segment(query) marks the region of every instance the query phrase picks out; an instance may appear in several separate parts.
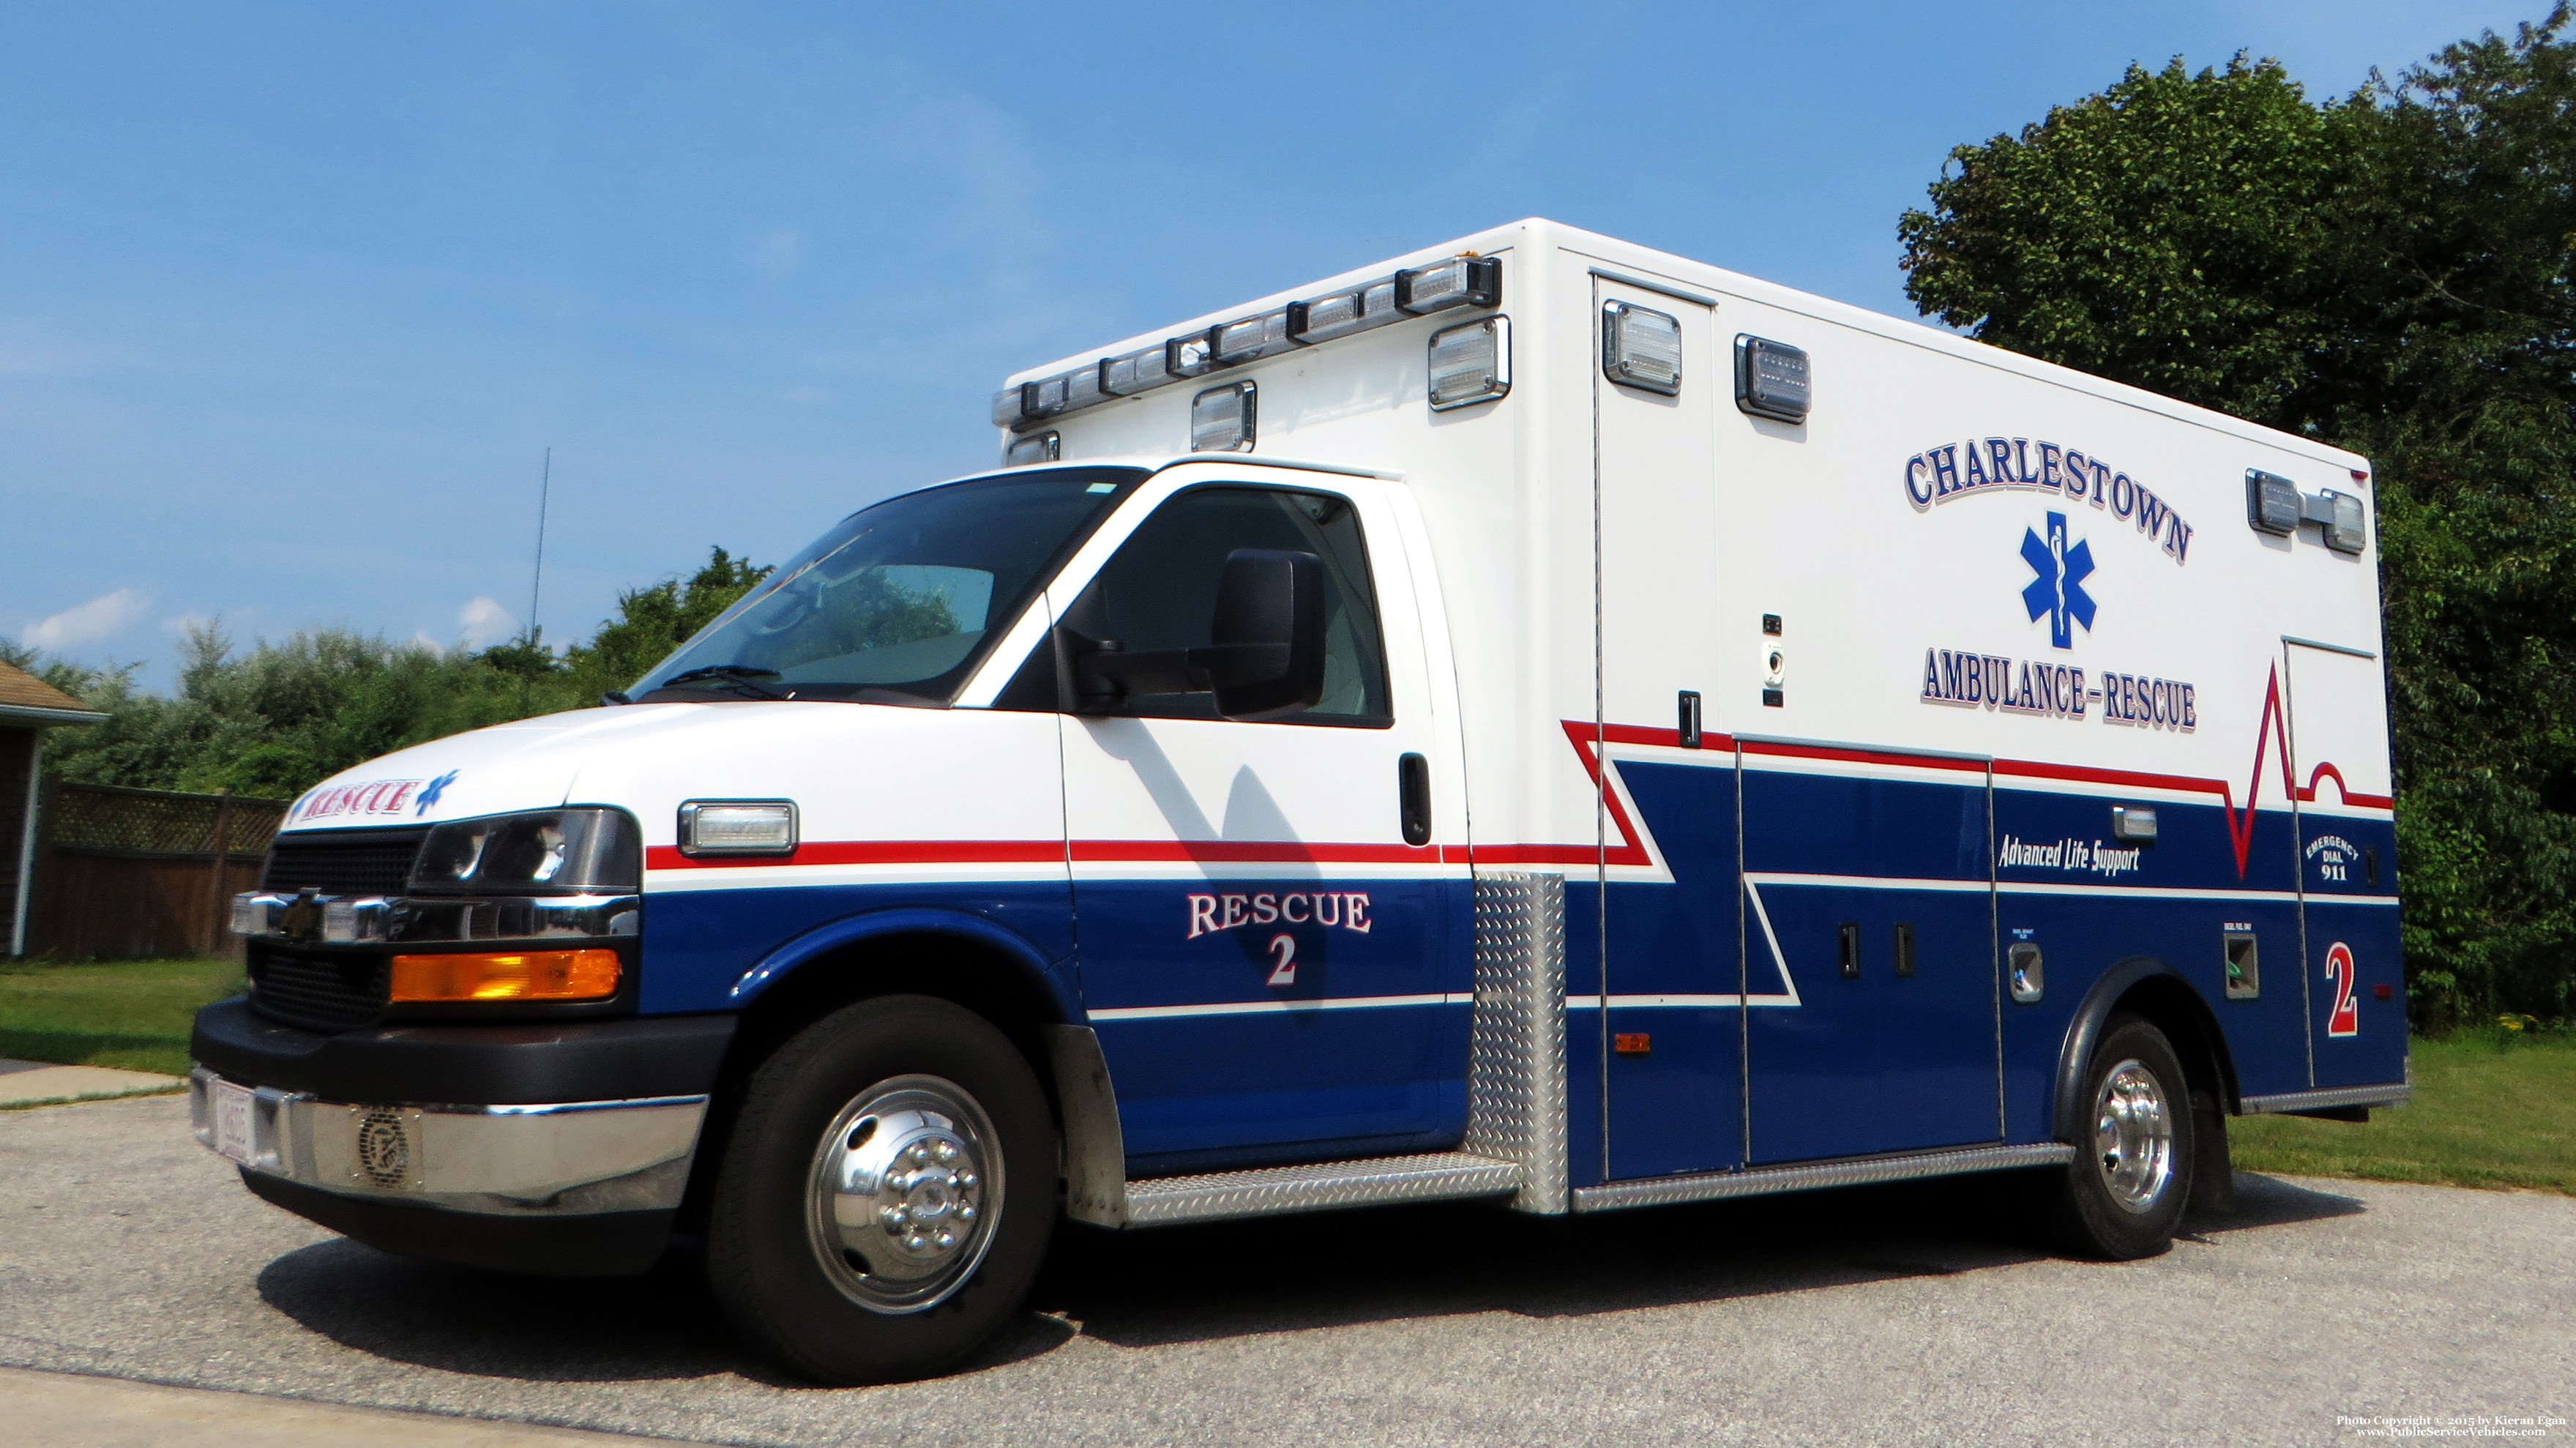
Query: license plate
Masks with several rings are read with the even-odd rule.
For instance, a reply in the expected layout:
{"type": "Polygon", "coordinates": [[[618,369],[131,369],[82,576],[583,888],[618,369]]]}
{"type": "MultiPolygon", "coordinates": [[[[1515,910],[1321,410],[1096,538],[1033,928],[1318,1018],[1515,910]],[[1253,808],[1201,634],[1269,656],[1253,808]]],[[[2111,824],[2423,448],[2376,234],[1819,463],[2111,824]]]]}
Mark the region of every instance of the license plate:
{"type": "Polygon", "coordinates": [[[211,1083],[211,1109],[215,1151],[238,1164],[248,1164],[253,1158],[255,1146],[254,1111],[254,1092],[249,1088],[218,1079],[211,1083]]]}

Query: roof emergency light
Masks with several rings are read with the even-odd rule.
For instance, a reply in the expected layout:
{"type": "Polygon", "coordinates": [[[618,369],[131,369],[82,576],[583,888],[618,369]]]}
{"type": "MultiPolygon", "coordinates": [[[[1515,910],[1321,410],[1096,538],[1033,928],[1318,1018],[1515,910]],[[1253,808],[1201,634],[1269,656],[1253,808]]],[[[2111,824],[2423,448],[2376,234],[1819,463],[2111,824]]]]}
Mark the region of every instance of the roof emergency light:
{"type": "Polygon", "coordinates": [[[1682,372],[1680,325],[1674,316],[1615,300],[1603,304],[1602,333],[1604,375],[1616,383],[1666,395],[1677,395],[1682,372]]]}
{"type": "Polygon", "coordinates": [[[1290,312],[1282,309],[1220,325],[1213,330],[1213,353],[1217,366],[1232,366],[1294,349],[1300,345],[1289,333],[1290,312]]]}
{"type": "Polygon", "coordinates": [[[1500,260],[1489,258],[1459,257],[1396,273],[1394,303],[1401,311],[1418,315],[1465,305],[1492,306],[1499,301],[1500,260]]]}
{"type": "MultiPolygon", "coordinates": [[[[1500,306],[1501,262],[1495,258],[1463,256],[1397,272],[1369,283],[1166,339],[1160,344],[1085,364],[1060,374],[1009,387],[994,395],[992,417],[997,426],[1023,432],[1051,417],[1331,339],[1454,308],[1500,306]]],[[[1498,345],[1507,351],[1507,327],[1498,345]]]]}
{"type": "Polygon", "coordinates": [[[1395,308],[1396,281],[1389,279],[1304,302],[1292,303],[1288,309],[1288,333],[1298,341],[1311,344],[1403,320],[1407,314],[1395,308]]]}
{"type": "Polygon", "coordinates": [[[1497,315],[1434,332],[1429,343],[1429,406],[1435,413],[1500,398],[1510,390],[1509,318],[1497,315]]]}
{"type": "Polygon", "coordinates": [[[1201,376],[1218,365],[1215,359],[1215,337],[1219,329],[1212,327],[1206,331],[1173,337],[1165,342],[1165,370],[1171,379],[1201,376]]]}
{"type": "Polygon", "coordinates": [[[1066,410],[1069,392],[1069,373],[1024,384],[1021,411],[1024,417],[1047,417],[1066,410]]]}
{"type": "Polygon", "coordinates": [[[1193,396],[1190,413],[1190,446],[1192,451],[1229,451],[1248,452],[1253,449],[1256,429],[1255,383],[1245,380],[1207,389],[1193,396]]]}
{"type": "Polygon", "coordinates": [[[1167,352],[1163,345],[1156,346],[1106,359],[1099,364],[1100,385],[1103,391],[1116,396],[1132,396],[1166,384],[1173,379],[1166,369],[1167,352]]]}

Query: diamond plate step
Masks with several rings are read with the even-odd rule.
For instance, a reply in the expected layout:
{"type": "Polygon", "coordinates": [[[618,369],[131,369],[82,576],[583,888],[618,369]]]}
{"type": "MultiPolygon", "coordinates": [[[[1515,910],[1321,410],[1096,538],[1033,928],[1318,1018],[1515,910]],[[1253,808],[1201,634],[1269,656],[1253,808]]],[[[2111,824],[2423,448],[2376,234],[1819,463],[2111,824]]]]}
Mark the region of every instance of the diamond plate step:
{"type": "Polygon", "coordinates": [[[1519,1189],[1523,1169],[1516,1163],[1465,1153],[1438,1153],[1128,1181],[1125,1186],[1126,1222],[1138,1226],[1219,1220],[1298,1211],[1499,1195],[1519,1189]]]}

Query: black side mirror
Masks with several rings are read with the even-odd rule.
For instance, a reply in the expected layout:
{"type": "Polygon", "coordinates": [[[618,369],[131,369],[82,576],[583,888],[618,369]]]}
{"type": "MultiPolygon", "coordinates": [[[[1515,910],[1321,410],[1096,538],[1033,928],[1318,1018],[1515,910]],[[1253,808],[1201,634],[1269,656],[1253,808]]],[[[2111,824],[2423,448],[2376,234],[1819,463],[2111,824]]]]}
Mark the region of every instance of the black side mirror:
{"type": "Polygon", "coordinates": [[[1221,572],[1208,645],[1188,649],[1128,652],[1119,641],[1089,638],[1062,624],[1054,631],[1060,664],[1073,685],[1065,705],[1073,712],[1103,712],[1134,695],[1213,692],[1217,714],[1230,720],[1265,721],[1295,714],[1321,701],[1325,668],[1325,572],[1320,558],[1312,552],[1238,549],[1229,554],[1221,572]]]}
{"type": "Polygon", "coordinates": [[[1204,671],[1221,717],[1250,721],[1277,719],[1311,708],[1322,698],[1325,669],[1325,569],[1317,554],[1299,551],[1237,549],[1228,556],[1221,575],[1208,648],[1190,650],[1192,667],[1204,671]]]}

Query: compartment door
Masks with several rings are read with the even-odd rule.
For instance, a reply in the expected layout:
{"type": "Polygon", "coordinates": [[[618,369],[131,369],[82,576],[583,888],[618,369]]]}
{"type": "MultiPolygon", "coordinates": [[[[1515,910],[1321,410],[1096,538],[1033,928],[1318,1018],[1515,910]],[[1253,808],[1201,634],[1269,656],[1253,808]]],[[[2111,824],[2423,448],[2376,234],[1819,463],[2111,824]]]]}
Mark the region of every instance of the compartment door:
{"type": "Polygon", "coordinates": [[[1683,692],[1713,699],[1719,679],[1743,676],[1717,667],[1715,429],[1732,374],[1709,306],[1595,278],[1594,351],[1599,710],[1589,747],[1599,760],[1603,887],[1601,1006],[1591,1020],[1575,1014],[1570,1031],[1593,1027],[1605,1074],[1605,1177],[1616,1180],[1728,1168],[1742,1162],[1741,1027],[1733,756],[1711,736],[1687,748],[1680,729],[1683,692]],[[1634,365],[1618,365],[1622,330],[1634,365]],[[1678,378],[1659,368],[1666,357],[1679,360],[1678,378]]]}
{"type": "Polygon", "coordinates": [[[2300,870],[2300,904],[2314,1085],[2319,1088],[2386,1083],[2403,1079],[2406,1031],[2404,979],[2399,945],[2395,840],[2386,702],[2380,661],[2368,654],[2285,640],[2300,870]]]}
{"type": "Polygon", "coordinates": [[[2002,1137],[1989,765],[1975,760],[1778,741],[1743,743],[1743,852],[1747,919],[1750,1160],[1761,1164],[1991,1142],[2002,1137]]]}

